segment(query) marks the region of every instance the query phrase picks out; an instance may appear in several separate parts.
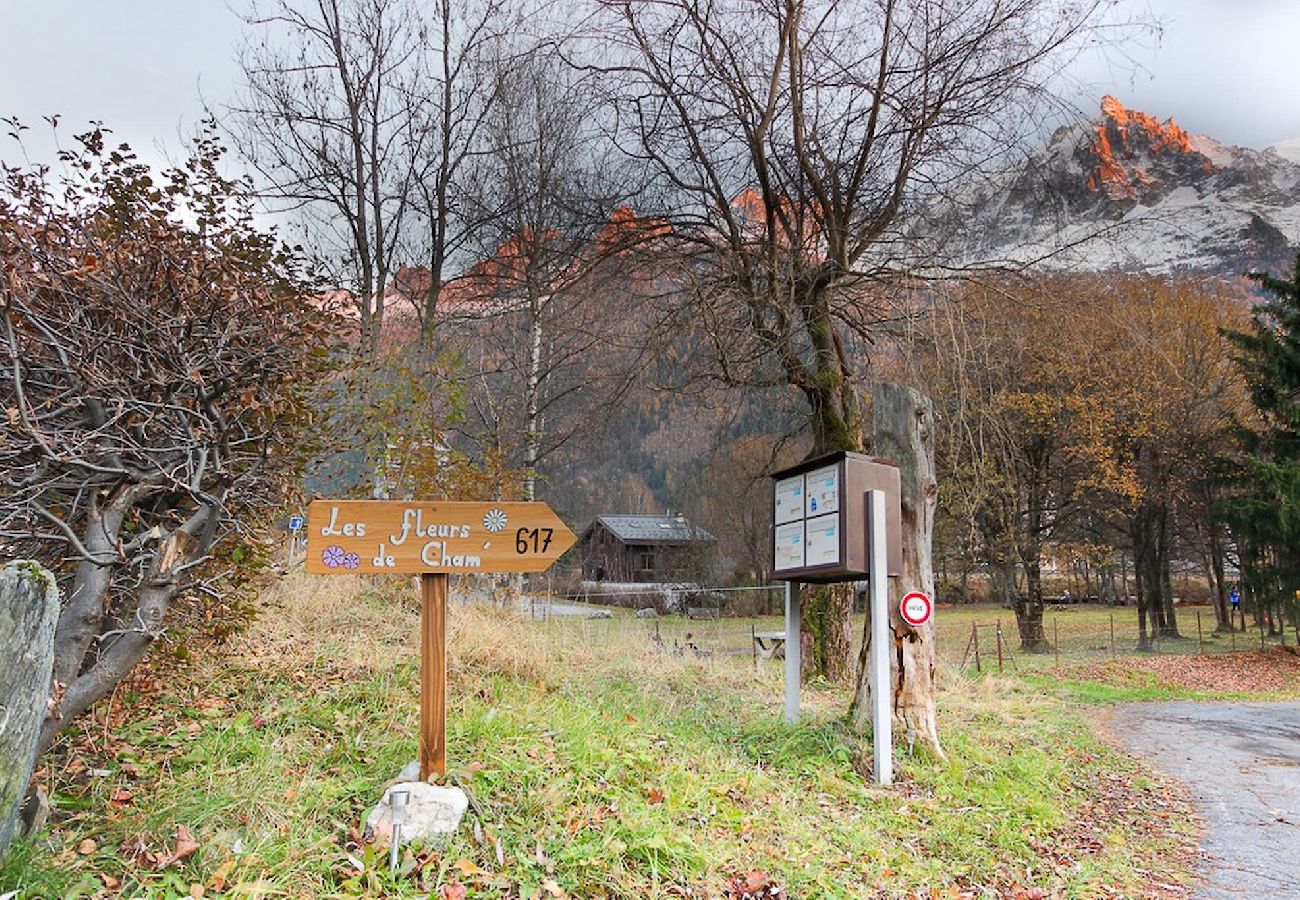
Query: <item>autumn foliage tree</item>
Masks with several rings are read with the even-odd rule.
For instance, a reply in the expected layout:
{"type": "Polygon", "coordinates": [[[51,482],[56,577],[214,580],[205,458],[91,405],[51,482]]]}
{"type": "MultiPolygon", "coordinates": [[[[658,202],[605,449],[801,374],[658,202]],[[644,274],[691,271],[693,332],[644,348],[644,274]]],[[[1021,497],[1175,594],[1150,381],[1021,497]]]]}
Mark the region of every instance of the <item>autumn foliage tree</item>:
{"type": "Polygon", "coordinates": [[[75,717],[113,689],[172,624],[178,603],[216,596],[247,572],[256,555],[255,528],[296,479],[301,427],[309,421],[308,390],[325,358],[326,316],[307,301],[296,257],[254,227],[244,189],[218,173],[222,149],[207,131],[196,141],[190,162],[158,176],[98,128],[79,136],[56,168],[4,169],[0,183],[0,299],[4,312],[5,361],[0,377],[7,427],[0,448],[0,531],[10,554],[35,558],[57,573],[65,599],[55,635],[53,703],[41,737],[42,750],[75,717]]]}
{"type": "Polygon", "coordinates": [[[1231,416],[1242,404],[1241,384],[1219,330],[1238,319],[1239,294],[1220,282],[1155,277],[1061,275],[972,286],[941,304],[932,324],[932,354],[923,378],[942,403],[946,425],[943,449],[945,515],[956,517],[975,535],[1000,599],[1015,609],[1023,647],[1044,649],[1042,570],[1049,552],[1095,552],[1106,543],[1134,556],[1141,647],[1153,636],[1176,635],[1171,578],[1179,519],[1193,519],[1211,555],[1218,536],[1203,492],[1215,480],[1216,450],[1224,445],[1231,416]]]}

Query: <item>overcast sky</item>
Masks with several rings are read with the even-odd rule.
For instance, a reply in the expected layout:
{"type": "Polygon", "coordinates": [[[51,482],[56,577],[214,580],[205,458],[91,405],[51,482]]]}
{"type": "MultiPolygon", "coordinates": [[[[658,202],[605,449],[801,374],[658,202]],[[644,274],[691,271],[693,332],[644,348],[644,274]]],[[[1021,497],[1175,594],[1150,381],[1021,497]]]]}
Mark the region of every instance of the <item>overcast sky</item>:
{"type": "MultiPolygon", "coordinates": [[[[37,127],[43,114],[59,113],[69,132],[97,118],[149,158],[158,159],[158,146],[174,154],[203,111],[200,96],[218,105],[230,95],[239,77],[233,59],[244,26],[229,6],[243,7],[239,0],[139,0],[0,0],[3,48],[0,52],[0,113],[37,127]]],[[[1112,54],[1110,62],[1095,56],[1081,62],[1076,73],[1096,87],[1095,98],[1079,99],[1092,112],[1100,95],[1107,92],[1162,119],[1172,116],[1189,131],[1211,135],[1225,142],[1259,148],[1300,134],[1300,0],[1125,0],[1136,12],[1151,12],[1164,22],[1163,37],[1147,46],[1130,48],[1133,60],[1145,69],[1136,71],[1112,54]]],[[[0,158],[15,161],[12,142],[0,136],[0,158]]],[[[33,156],[43,156],[48,148],[32,140],[33,156]]]]}

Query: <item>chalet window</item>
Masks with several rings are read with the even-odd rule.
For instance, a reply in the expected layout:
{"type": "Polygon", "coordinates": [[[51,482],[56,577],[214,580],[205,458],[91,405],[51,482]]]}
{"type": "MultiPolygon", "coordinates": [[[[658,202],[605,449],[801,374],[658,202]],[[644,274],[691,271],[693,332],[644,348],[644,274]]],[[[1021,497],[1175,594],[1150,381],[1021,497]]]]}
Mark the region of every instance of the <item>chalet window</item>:
{"type": "Polygon", "coordinates": [[[637,557],[639,562],[639,569],[642,571],[652,571],[654,568],[654,554],[653,550],[646,550],[639,553],[637,557]]]}

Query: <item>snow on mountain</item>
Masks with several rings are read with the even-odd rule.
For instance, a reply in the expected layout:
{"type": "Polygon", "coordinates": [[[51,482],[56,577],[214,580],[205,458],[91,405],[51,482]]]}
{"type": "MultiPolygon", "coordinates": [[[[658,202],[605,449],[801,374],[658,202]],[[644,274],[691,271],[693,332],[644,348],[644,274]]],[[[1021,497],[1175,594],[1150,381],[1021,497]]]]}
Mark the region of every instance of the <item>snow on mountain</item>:
{"type": "Polygon", "coordinates": [[[1300,137],[1296,137],[1270,146],[1267,150],[1271,151],[1291,162],[1300,164],[1300,137]]]}
{"type": "MultiPolygon", "coordinates": [[[[937,257],[944,264],[983,262],[1039,263],[1050,268],[1237,274],[1252,268],[1289,269],[1300,246],[1300,164],[1287,157],[1288,143],[1264,152],[1222,144],[1210,137],[1188,134],[1171,119],[1162,122],[1109,96],[1102,99],[1100,116],[1058,129],[1044,146],[1020,165],[967,192],[963,201],[929,209],[922,229],[947,251],[937,257]]],[[[1300,158],[1300,141],[1293,150],[1300,158]]]]}

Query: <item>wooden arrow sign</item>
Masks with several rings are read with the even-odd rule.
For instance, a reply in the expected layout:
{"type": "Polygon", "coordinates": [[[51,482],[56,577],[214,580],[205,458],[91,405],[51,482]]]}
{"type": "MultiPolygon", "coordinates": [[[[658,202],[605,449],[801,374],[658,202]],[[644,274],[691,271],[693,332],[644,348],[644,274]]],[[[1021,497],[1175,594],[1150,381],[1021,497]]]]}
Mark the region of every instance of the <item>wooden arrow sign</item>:
{"type": "Polygon", "coordinates": [[[350,501],[318,500],[308,506],[306,572],[316,574],[421,574],[421,685],[420,780],[446,772],[446,628],[448,573],[520,573],[544,571],[575,543],[576,537],[544,502],[497,502],[350,501]]]}
{"type": "Polygon", "coordinates": [[[349,501],[317,499],[308,506],[306,572],[316,574],[514,573],[543,572],[577,541],[575,536],[544,502],[349,501]]]}

